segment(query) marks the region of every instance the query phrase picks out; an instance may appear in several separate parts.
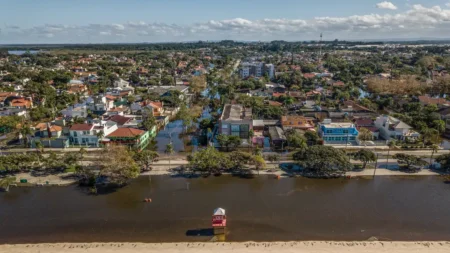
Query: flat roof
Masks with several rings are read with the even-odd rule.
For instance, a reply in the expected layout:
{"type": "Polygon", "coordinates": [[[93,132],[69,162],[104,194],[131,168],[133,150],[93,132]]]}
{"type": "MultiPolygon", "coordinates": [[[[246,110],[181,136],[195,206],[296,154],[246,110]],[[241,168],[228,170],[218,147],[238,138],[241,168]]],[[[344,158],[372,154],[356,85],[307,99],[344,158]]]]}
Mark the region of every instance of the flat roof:
{"type": "Polygon", "coordinates": [[[252,119],[252,112],[251,108],[244,108],[242,105],[238,104],[226,104],[224,107],[223,114],[222,112],[221,120],[235,120],[235,121],[248,119],[252,119]]]}
{"type": "Polygon", "coordinates": [[[335,123],[323,124],[323,126],[325,126],[327,128],[353,128],[356,126],[352,123],[342,122],[337,122],[339,123],[335,123]]]}

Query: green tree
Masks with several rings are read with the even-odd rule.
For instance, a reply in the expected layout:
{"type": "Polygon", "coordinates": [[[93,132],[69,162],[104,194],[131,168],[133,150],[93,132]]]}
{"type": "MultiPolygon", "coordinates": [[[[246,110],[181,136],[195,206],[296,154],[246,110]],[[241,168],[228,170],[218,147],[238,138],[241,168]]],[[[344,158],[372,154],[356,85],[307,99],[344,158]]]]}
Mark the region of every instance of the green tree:
{"type": "Polygon", "coordinates": [[[314,176],[321,177],[327,177],[337,175],[341,175],[348,171],[352,169],[352,165],[349,161],[345,152],[341,150],[328,146],[312,146],[303,151],[295,153],[293,157],[304,169],[306,174],[310,174],[314,176]]]}
{"type": "Polygon", "coordinates": [[[151,167],[150,167],[159,156],[159,155],[157,152],[149,150],[142,150],[144,151],[134,153],[133,158],[137,163],[140,167],[147,171],[151,169],[151,167]]]}
{"type": "Polygon", "coordinates": [[[431,151],[430,163],[430,167],[432,165],[432,161],[434,154],[438,152],[439,150],[439,145],[433,144],[431,146],[432,153],[431,151]]]}
{"type": "Polygon", "coordinates": [[[217,140],[222,148],[225,147],[227,152],[229,151],[229,148],[230,146],[234,148],[238,147],[241,143],[241,140],[239,136],[232,136],[223,134],[219,134],[217,137],[217,140]]]}
{"type": "Polygon", "coordinates": [[[436,158],[436,162],[440,164],[441,167],[440,168],[441,170],[446,172],[450,171],[450,154],[443,154],[445,155],[441,155],[437,157],[436,158]]]}
{"type": "Polygon", "coordinates": [[[133,159],[131,152],[124,146],[109,146],[104,148],[100,157],[99,162],[99,168],[100,170],[98,176],[103,176],[107,177],[110,183],[121,186],[127,183],[131,179],[138,177],[140,172],[139,167],[133,159]]]}
{"type": "Polygon", "coordinates": [[[316,132],[314,131],[306,131],[304,135],[304,136],[307,140],[308,144],[312,145],[316,145],[318,142],[320,138],[316,132]]]}
{"type": "Polygon", "coordinates": [[[252,161],[252,156],[250,153],[238,151],[233,151],[228,155],[228,159],[232,162],[231,167],[232,168],[238,169],[241,170],[251,161],[252,161]]]}
{"type": "Polygon", "coordinates": [[[192,169],[199,171],[203,173],[217,173],[222,169],[228,167],[227,162],[228,164],[228,156],[218,151],[213,147],[208,147],[204,149],[195,152],[189,160],[189,164],[192,169]]]}
{"type": "Polygon", "coordinates": [[[0,188],[3,189],[8,192],[9,190],[9,186],[14,183],[16,182],[16,178],[14,177],[6,177],[1,179],[0,180],[0,188]]]}
{"type": "MultiPolygon", "coordinates": [[[[270,154],[272,155],[268,155],[266,159],[271,162],[274,163],[279,162],[281,157],[280,156],[279,154],[270,154]]],[[[279,166],[280,165],[276,166],[278,168],[279,166]]]]}
{"type": "Polygon", "coordinates": [[[297,149],[304,150],[307,148],[307,141],[305,137],[303,136],[298,132],[294,130],[290,130],[286,132],[288,144],[289,146],[297,149]]]}
{"type": "Polygon", "coordinates": [[[166,145],[166,149],[165,149],[164,153],[168,155],[169,161],[169,171],[170,169],[171,163],[171,159],[172,153],[173,155],[175,151],[174,150],[173,145],[174,144],[170,143],[166,145]]]}
{"type": "Polygon", "coordinates": [[[366,128],[361,128],[359,131],[358,138],[364,145],[365,147],[367,141],[371,141],[373,138],[372,134],[370,130],[366,128]]]}
{"type": "Polygon", "coordinates": [[[396,141],[395,139],[391,139],[393,140],[389,141],[388,146],[389,147],[387,157],[386,168],[388,168],[390,153],[391,149],[396,147],[396,141]]]}
{"type": "Polygon", "coordinates": [[[371,151],[364,149],[362,150],[360,150],[353,155],[354,159],[363,162],[363,167],[361,168],[365,169],[368,162],[375,162],[376,160],[376,154],[371,151]]]}
{"type": "Polygon", "coordinates": [[[424,166],[428,164],[420,158],[414,155],[405,154],[401,153],[398,153],[393,156],[394,159],[397,159],[399,164],[402,164],[406,165],[405,169],[410,170],[412,170],[411,166],[424,166]]]}
{"type": "Polygon", "coordinates": [[[266,167],[266,163],[264,159],[261,155],[256,155],[254,156],[253,157],[253,162],[255,166],[256,171],[257,170],[259,176],[259,172],[260,170],[265,168],[266,167]]]}

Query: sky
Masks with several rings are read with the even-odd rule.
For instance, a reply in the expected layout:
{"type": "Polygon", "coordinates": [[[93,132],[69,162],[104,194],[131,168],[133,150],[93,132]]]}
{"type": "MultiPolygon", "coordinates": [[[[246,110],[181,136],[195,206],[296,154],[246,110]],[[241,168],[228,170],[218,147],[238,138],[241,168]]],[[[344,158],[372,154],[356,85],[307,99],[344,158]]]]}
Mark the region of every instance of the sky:
{"type": "Polygon", "coordinates": [[[393,0],[389,1],[377,0],[168,0],[0,0],[0,44],[72,43],[130,43],[153,42],[176,42],[206,40],[268,41],[275,40],[301,41],[308,40],[318,40],[321,32],[326,40],[378,40],[401,39],[450,39],[450,0],[393,0]]]}

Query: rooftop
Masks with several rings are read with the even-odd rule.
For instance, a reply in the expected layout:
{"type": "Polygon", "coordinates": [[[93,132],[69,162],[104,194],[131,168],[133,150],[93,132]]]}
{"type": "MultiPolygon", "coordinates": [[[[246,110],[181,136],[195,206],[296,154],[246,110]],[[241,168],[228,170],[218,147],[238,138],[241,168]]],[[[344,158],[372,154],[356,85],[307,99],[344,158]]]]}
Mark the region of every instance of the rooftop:
{"type": "Polygon", "coordinates": [[[91,124],[75,124],[69,129],[72,131],[89,131],[93,129],[93,125],[91,124]]]}
{"type": "Polygon", "coordinates": [[[224,107],[223,114],[222,112],[221,120],[232,120],[236,121],[243,120],[247,120],[252,119],[252,112],[251,108],[244,108],[242,105],[238,104],[233,104],[235,105],[230,104],[226,104],[224,107]]]}
{"type": "Polygon", "coordinates": [[[323,126],[325,126],[327,128],[353,128],[356,126],[352,123],[346,122],[335,122],[337,123],[333,123],[323,124],[323,126]]]}
{"type": "Polygon", "coordinates": [[[106,137],[111,138],[117,137],[115,138],[126,137],[136,137],[140,136],[146,132],[146,131],[141,130],[133,128],[119,128],[106,137]]]}

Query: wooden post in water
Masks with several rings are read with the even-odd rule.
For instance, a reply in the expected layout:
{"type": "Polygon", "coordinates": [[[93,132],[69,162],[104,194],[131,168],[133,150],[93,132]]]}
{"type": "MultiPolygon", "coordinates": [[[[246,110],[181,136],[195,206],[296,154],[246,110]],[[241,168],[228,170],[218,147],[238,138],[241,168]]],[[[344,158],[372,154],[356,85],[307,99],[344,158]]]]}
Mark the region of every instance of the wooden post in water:
{"type": "Polygon", "coordinates": [[[214,233],[214,235],[224,235],[226,232],[226,214],[225,209],[221,208],[217,208],[216,210],[215,208],[212,218],[212,225],[214,233]]]}

